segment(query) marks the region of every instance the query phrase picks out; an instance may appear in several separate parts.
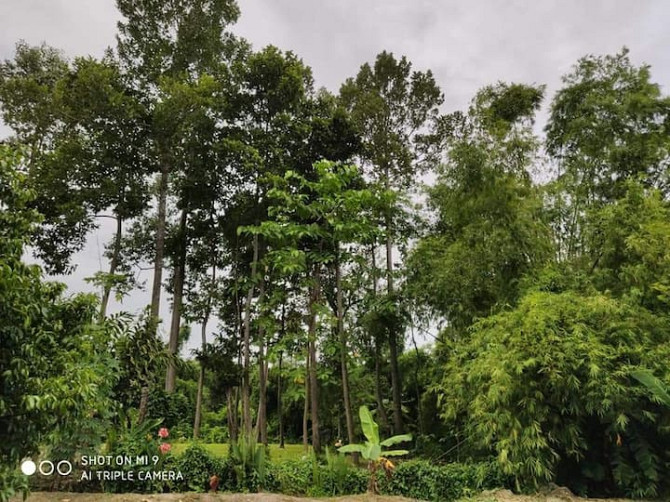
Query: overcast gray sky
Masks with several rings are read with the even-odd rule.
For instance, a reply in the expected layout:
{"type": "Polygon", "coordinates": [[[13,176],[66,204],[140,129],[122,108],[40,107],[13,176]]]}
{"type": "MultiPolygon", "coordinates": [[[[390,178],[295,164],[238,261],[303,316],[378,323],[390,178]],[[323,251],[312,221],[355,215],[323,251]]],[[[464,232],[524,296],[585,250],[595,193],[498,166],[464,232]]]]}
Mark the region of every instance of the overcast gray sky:
{"type": "MultiPolygon", "coordinates": [[[[478,88],[499,80],[547,84],[549,97],[559,87],[561,78],[582,55],[614,53],[626,45],[634,62],[651,64],[653,78],[667,93],[670,83],[670,1],[664,0],[388,0],[238,0],[243,15],[233,31],[248,39],[257,49],[269,44],[295,52],[312,68],[317,85],[336,91],[344,79],[355,74],[362,62],[371,61],[382,49],[407,56],[416,69],[432,69],[445,94],[445,112],[464,108],[478,88]]],[[[113,45],[118,16],[114,0],[0,0],[0,59],[12,58],[15,43],[21,38],[32,44],[44,42],[61,49],[69,56],[82,55],[100,56],[106,47],[113,45]]],[[[90,289],[82,279],[100,269],[100,251],[112,232],[104,226],[89,242],[85,250],[77,256],[78,270],[73,276],[61,279],[77,290],[90,289]]],[[[114,305],[113,310],[136,310],[148,302],[148,295],[136,294],[123,305],[114,305]]],[[[169,312],[165,302],[160,310],[164,316],[169,312]]],[[[0,138],[9,132],[0,124],[0,138]]]]}

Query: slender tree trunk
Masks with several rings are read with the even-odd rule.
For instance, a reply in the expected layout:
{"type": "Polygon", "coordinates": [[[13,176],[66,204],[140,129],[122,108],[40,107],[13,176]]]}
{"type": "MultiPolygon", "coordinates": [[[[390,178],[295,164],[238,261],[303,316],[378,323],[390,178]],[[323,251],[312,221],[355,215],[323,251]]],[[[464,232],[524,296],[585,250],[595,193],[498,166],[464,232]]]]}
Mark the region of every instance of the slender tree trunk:
{"type": "Polygon", "coordinates": [[[421,396],[419,386],[420,353],[416,341],[414,334],[414,326],[412,321],[412,340],[415,350],[416,357],[417,361],[415,367],[414,379],[415,381],[415,390],[417,402],[417,409],[418,419],[417,421],[419,434],[422,435],[424,434],[423,426],[421,400],[421,396]]]}
{"type": "MultiPolygon", "coordinates": [[[[285,447],[284,442],[284,421],[283,416],[282,393],[282,369],[283,351],[279,351],[278,370],[277,395],[278,430],[279,428],[279,447],[283,449],[285,447]]],[[[283,323],[283,317],[282,320],[283,323]]]]}
{"type": "Polygon", "coordinates": [[[164,158],[161,163],[161,169],[159,189],[158,214],[156,232],[156,244],[154,264],[154,273],[152,289],[151,306],[151,315],[156,321],[156,328],[159,317],[161,293],[162,289],[162,279],[165,244],[166,222],[166,213],[169,171],[169,167],[167,162],[164,158]]]}
{"type": "MultiPolygon", "coordinates": [[[[257,423],[258,439],[262,444],[267,445],[267,363],[265,355],[265,345],[264,328],[261,323],[258,330],[259,338],[259,406],[257,418],[257,423]]],[[[265,279],[261,278],[259,294],[259,302],[262,302],[265,294],[265,279]]]]}
{"type": "Polygon", "coordinates": [[[316,264],[314,274],[314,283],[310,299],[310,321],[308,337],[308,349],[310,361],[309,371],[310,393],[310,398],[311,404],[310,409],[310,413],[312,425],[312,446],[315,453],[320,455],[321,451],[319,428],[318,405],[318,391],[317,368],[316,346],[317,328],[317,307],[319,299],[320,279],[320,265],[316,264]]]}
{"type": "MultiPolygon", "coordinates": [[[[200,360],[200,371],[198,383],[196,405],[193,435],[194,439],[198,439],[200,430],[202,410],[202,404],[204,388],[205,370],[204,362],[200,360]]],[[[206,331],[209,315],[209,305],[207,308],[208,311],[203,320],[201,333],[202,339],[202,350],[203,356],[206,349],[207,342],[206,335],[206,331]]],[[[215,272],[213,272],[213,279],[214,281],[215,272]]]]}
{"type": "MultiPolygon", "coordinates": [[[[109,274],[111,275],[115,274],[119,263],[121,250],[123,220],[117,211],[116,220],[117,224],[112,255],[110,265],[109,274]]],[[[101,302],[100,319],[105,319],[111,290],[111,285],[107,283],[104,287],[101,302]]]]}
{"type": "MultiPolygon", "coordinates": [[[[391,372],[391,378],[393,402],[393,412],[394,434],[401,434],[403,430],[402,409],[401,383],[398,366],[398,334],[394,326],[388,332],[391,372]]],[[[386,260],[387,282],[387,291],[390,299],[393,299],[394,292],[393,271],[393,256],[392,249],[393,245],[391,232],[392,228],[392,222],[390,213],[386,214],[386,228],[387,232],[386,241],[386,260]]],[[[387,191],[390,186],[389,174],[387,170],[385,183],[387,191]]]]}
{"type": "Polygon", "coordinates": [[[251,268],[251,284],[248,291],[245,304],[245,309],[243,341],[243,368],[242,395],[243,431],[247,439],[252,434],[252,421],[250,403],[250,344],[251,312],[252,302],[254,294],[259,245],[258,240],[258,236],[254,234],[253,243],[253,258],[251,268]]]}
{"type": "Polygon", "coordinates": [[[308,424],[310,396],[310,380],[309,376],[310,370],[310,364],[311,356],[309,352],[309,346],[306,355],[306,359],[305,378],[304,382],[305,388],[305,398],[304,402],[303,423],[303,441],[304,451],[308,452],[309,448],[308,437],[308,424]]]}
{"type": "Polygon", "coordinates": [[[235,425],[234,432],[235,430],[235,435],[233,439],[236,441],[238,439],[240,430],[242,429],[241,417],[239,413],[241,396],[240,395],[241,391],[240,387],[234,388],[234,399],[235,421],[235,425]]]}
{"type": "Polygon", "coordinates": [[[375,344],[375,396],[378,406],[377,410],[381,427],[386,432],[390,431],[388,417],[387,416],[383,400],[382,387],[381,378],[382,380],[381,363],[381,342],[377,337],[374,342],[375,344]]]}
{"type": "Polygon", "coordinates": [[[204,381],[205,373],[204,366],[201,361],[201,365],[199,375],[197,394],[196,402],[196,406],[193,430],[193,437],[196,441],[199,437],[201,422],[202,405],[203,393],[204,381]]]}
{"type": "Polygon", "coordinates": [[[149,390],[149,386],[143,386],[141,389],[140,403],[139,408],[137,424],[141,424],[144,420],[147,412],[148,406],[149,390]]]}
{"type": "Polygon", "coordinates": [[[226,390],[226,396],[227,418],[228,428],[229,434],[231,441],[236,442],[237,440],[237,407],[236,400],[233,395],[234,388],[230,388],[226,390]]]}
{"type": "MultiPolygon", "coordinates": [[[[236,332],[240,340],[243,340],[244,336],[244,325],[242,317],[242,300],[239,295],[239,291],[237,287],[234,290],[235,309],[236,319],[236,332]]],[[[239,396],[240,388],[243,378],[240,378],[237,385],[234,390],[234,401],[235,399],[234,416],[235,426],[236,432],[239,428],[237,426],[240,420],[239,407],[239,396]]],[[[236,244],[234,249],[235,263],[234,274],[235,284],[239,284],[239,269],[237,265],[239,263],[238,254],[239,246],[236,237],[236,244]]],[[[238,344],[237,359],[238,366],[242,366],[241,349],[240,351],[241,344],[238,344]]],[[[229,432],[231,440],[233,436],[229,428],[229,432]]],[[[234,439],[237,440],[237,435],[234,439]]]]}
{"type": "Polygon", "coordinates": [[[165,391],[169,393],[174,392],[176,379],[176,367],[174,359],[177,354],[181,322],[181,317],[183,297],[183,289],[185,280],[187,236],[186,237],[187,211],[184,207],[181,214],[179,229],[179,245],[178,254],[174,271],[174,281],[173,304],[171,324],[169,339],[169,352],[171,357],[168,362],[168,366],[166,374],[165,391]]]}
{"type": "MultiPolygon", "coordinates": [[[[206,330],[212,307],[212,296],[216,287],[217,255],[217,244],[215,239],[212,239],[210,250],[211,265],[212,269],[210,285],[203,315],[201,335],[201,348],[203,357],[207,347],[207,341],[206,330]]],[[[200,371],[197,394],[196,407],[194,423],[194,439],[198,439],[200,430],[202,411],[202,404],[204,388],[205,372],[205,365],[202,359],[200,362],[200,371]]],[[[214,207],[210,207],[210,225],[214,230],[214,207]]]]}
{"type": "MultiPolygon", "coordinates": [[[[375,375],[375,396],[377,403],[377,411],[381,427],[386,432],[390,431],[388,417],[384,406],[381,382],[381,346],[382,342],[379,336],[375,336],[373,341],[374,345],[375,375]]],[[[372,273],[372,287],[373,297],[377,297],[377,271],[375,247],[373,244],[371,251],[372,273]]]]}
{"type": "Polygon", "coordinates": [[[348,368],[347,364],[348,350],[347,335],[344,329],[344,313],[342,283],[339,244],[338,242],[336,252],[336,261],[335,265],[337,305],[337,327],[340,344],[340,358],[342,386],[344,409],[346,422],[348,443],[353,444],[355,440],[354,435],[354,427],[349,386],[348,368]]]}

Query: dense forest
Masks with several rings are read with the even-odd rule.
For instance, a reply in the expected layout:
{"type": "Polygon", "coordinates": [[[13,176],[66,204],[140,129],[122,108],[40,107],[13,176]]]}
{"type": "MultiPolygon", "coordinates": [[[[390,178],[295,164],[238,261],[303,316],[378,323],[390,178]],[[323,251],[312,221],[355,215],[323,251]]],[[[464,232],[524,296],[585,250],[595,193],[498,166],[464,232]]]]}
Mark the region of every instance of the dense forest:
{"type": "Polygon", "coordinates": [[[368,408],[382,436],[399,435],[412,460],[402,461],[408,486],[422,483],[410,477],[437,465],[495,465],[497,482],[523,492],[553,482],[590,496],[662,497],[670,495],[670,176],[670,100],[653,80],[649,66],[634,66],[625,48],[613,55],[587,55],[576,62],[552,97],[538,84],[496,82],[476,92],[467,111],[444,111],[444,92],[429,69],[416,69],[406,58],[384,51],[343,81],[337,95],[318,87],[299,55],[270,46],[257,50],[230,30],[240,13],[234,0],[116,1],[121,14],[116,45],[101,58],[67,58],[55,48],[17,43],[15,57],[0,64],[0,110],[13,135],[0,145],[0,489],[2,501],[28,483],[17,467],[25,457],[74,458],[83,452],[140,452],[139,439],[161,426],[174,442],[231,443],[231,456],[269,444],[296,445],[318,457],[369,433],[368,408]],[[102,222],[113,220],[116,232],[105,248],[106,272],[90,271],[90,293],[74,293],[45,277],[72,273],[77,255],[102,222]],[[110,305],[142,289],[152,292],[144,312],[110,314],[110,305]],[[543,132],[534,121],[544,103],[549,107],[543,132]],[[201,347],[191,355],[183,347],[194,336],[201,347]],[[137,278],[146,270],[152,272],[149,285],[137,278]],[[170,311],[159,310],[164,296],[170,297],[170,311]]]}

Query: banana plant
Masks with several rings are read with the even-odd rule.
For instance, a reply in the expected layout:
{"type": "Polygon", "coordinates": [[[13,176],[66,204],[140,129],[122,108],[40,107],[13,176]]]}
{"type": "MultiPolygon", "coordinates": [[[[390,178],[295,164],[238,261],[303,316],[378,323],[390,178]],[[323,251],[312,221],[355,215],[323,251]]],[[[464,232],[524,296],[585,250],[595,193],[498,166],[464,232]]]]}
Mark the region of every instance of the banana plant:
{"type": "Polygon", "coordinates": [[[389,477],[395,465],[386,457],[399,456],[409,454],[409,450],[385,450],[384,448],[403,442],[411,441],[412,437],[410,434],[396,435],[380,441],[378,425],[374,420],[367,406],[360,406],[359,413],[362,429],[367,441],[362,444],[348,444],[337,449],[342,453],[359,453],[368,463],[368,469],[370,473],[370,478],[368,486],[368,492],[375,494],[379,493],[377,482],[377,471],[381,466],[389,477]]]}

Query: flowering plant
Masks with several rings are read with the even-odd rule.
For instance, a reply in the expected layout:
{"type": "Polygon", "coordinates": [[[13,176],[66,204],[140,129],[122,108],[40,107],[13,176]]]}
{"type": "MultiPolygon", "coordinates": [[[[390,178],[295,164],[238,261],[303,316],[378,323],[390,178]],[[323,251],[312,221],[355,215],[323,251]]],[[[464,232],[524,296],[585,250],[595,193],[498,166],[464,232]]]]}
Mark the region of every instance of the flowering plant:
{"type": "MultiPolygon", "coordinates": [[[[162,454],[165,454],[171,450],[171,444],[166,442],[161,442],[160,446],[159,444],[159,449],[162,454]]],[[[158,432],[158,436],[162,439],[166,439],[169,435],[169,431],[167,428],[163,427],[161,428],[160,428],[158,432]]]]}

